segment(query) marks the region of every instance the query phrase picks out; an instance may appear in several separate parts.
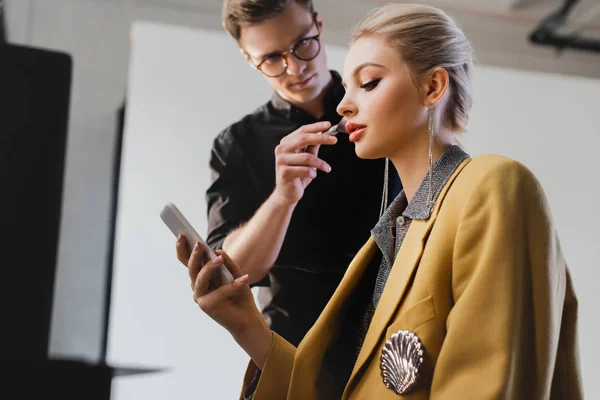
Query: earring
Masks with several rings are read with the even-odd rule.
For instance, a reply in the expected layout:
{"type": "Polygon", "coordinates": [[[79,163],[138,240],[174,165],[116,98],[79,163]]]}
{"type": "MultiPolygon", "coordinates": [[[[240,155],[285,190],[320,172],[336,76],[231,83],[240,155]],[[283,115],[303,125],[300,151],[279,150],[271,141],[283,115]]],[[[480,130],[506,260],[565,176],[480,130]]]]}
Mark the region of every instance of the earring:
{"type": "Polygon", "coordinates": [[[383,214],[385,210],[386,208],[387,210],[388,196],[388,189],[389,181],[388,183],[389,175],[389,159],[387,158],[385,159],[384,178],[383,191],[381,207],[380,208],[380,212],[379,217],[380,219],[383,214]]]}
{"type": "Polygon", "coordinates": [[[434,207],[433,192],[433,181],[432,177],[433,171],[433,151],[434,129],[434,108],[436,107],[431,102],[428,106],[429,114],[429,204],[430,210],[434,207]]]}
{"type": "MultiPolygon", "coordinates": [[[[431,102],[428,106],[429,114],[429,197],[428,206],[431,211],[434,205],[433,194],[433,181],[432,177],[433,173],[433,146],[435,125],[434,111],[435,107],[431,102]]],[[[389,160],[387,157],[385,160],[383,192],[382,200],[379,217],[381,218],[388,205],[389,167],[389,160]]]]}

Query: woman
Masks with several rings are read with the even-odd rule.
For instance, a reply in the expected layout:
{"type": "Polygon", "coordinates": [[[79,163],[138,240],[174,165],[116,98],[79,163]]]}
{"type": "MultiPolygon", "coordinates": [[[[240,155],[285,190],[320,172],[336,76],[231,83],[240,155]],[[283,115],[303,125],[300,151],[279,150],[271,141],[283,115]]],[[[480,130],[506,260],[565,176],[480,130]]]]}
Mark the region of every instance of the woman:
{"type": "Polygon", "coordinates": [[[405,190],[385,209],[369,240],[356,256],[330,302],[297,349],[269,330],[255,305],[243,270],[223,253],[214,263],[200,266],[201,245],[196,246],[189,258],[181,239],[177,245],[178,257],[188,265],[197,303],[209,315],[228,330],[252,359],[245,378],[243,398],[266,399],[426,399],[581,399],[576,322],[577,303],[542,188],[534,176],[521,164],[499,156],[487,155],[471,159],[457,144],[457,136],[465,130],[471,103],[471,77],[473,69],[470,44],[455,23],[439,9],[421,5],[392,4],[370,13],[354,31],[344,68],[346,94],[337,111],[348,119],[347,129],[359,157],[371,159],[385,157],[395,164],[405,190]],[[210,276],[223,261],[237,279],[231,284],[209,291],[210,276]]]}

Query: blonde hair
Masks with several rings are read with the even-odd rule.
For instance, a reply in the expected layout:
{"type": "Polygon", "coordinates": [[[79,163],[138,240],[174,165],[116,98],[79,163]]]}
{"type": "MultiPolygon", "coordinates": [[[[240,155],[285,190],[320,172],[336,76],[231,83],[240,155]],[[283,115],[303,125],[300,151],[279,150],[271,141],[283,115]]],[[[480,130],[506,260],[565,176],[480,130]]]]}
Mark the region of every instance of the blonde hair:
{"type": "Polygon", "coordinates": [[[411,69],[415,83],[422,82],[435,67],[445,68],[449,76],[449,90],[442,121],[454,132],[465,132],[468,121],[468,117],[472,104],[471,86],[473,69],[472,48],[464,33],[448,15],[439,9],[431,6],[412,4],[388,4],[369,13],[355,28],[351,36],[350,45],[361,37],[370,36],[380,38],[389,45],[397,48],[403,60],[411,69]]]}

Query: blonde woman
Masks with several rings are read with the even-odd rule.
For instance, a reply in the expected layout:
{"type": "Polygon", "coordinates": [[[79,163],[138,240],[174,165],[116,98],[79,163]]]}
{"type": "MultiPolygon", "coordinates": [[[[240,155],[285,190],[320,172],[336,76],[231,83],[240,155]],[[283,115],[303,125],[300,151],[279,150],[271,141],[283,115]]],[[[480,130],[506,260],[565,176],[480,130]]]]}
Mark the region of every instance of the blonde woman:
{"type": "Polygon", "coordinates": [[[243,269],[222,252],[216,263],[200,266],[201,245],[187,255],[181,239],[177,246],[179,259],[187,264],[198,304],[207,314],[228,330],[251,358],[241,398],[305,400],[316,399],[568,399],[582,399],[577,343],[577,302],[543,191],[533,174],[518,162],[492,154],[473,158],[457,145],[457,136],[465,130],[472,102],[471,83],[473,68],[470,44],[456,24],[440,10],[423,5],[392,4],[371,12],[354,30],[344,68],[345,95],[337,110],[349,120],[347,127],[357,155],[364,159],[388,158],[400,174],[404,190],[384,211],[369,240],[357,255],[321,316],[297,348],[269,330],[256,307],[243,269]],[[237,279],[231,284],[209,291],[209,278],[223,261],[237,279]]]}

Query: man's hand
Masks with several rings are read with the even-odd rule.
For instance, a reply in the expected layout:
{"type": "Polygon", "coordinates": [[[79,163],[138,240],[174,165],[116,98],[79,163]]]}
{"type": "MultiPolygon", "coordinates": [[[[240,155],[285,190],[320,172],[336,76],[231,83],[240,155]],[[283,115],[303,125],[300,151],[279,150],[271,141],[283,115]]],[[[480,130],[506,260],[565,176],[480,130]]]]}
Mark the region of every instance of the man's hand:
{"type": "Polygon", "coordinates": [[[278,198],[288,204],[296,204],[302,197],[307,186],[317,175],[317,169],[327,173],[331,171],[331,167],[317,156],[320,145],[332,145],[337,142],[337,138],[329,135],[322,135],[318,133],[326,130],[332,125],[326,121],[303,126],[292,133],[283,138],[275,150],[276,162],[276,187],[274,193],[278,198]]]}

